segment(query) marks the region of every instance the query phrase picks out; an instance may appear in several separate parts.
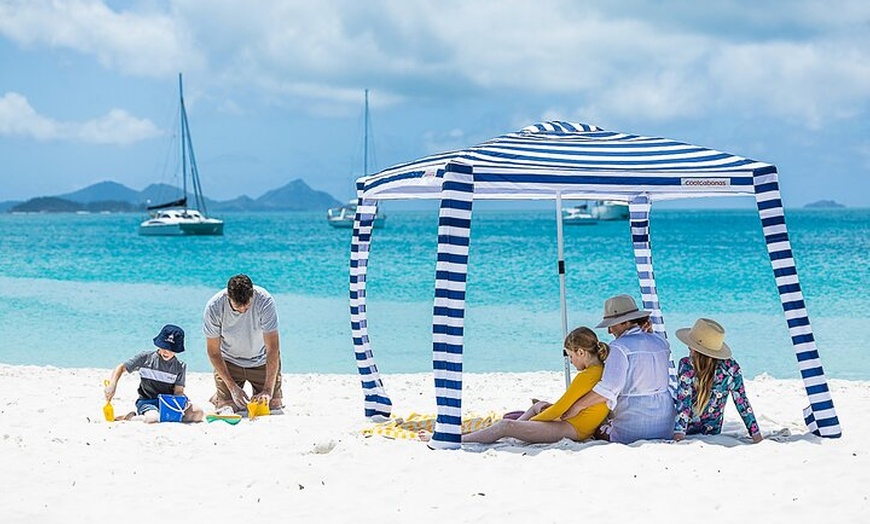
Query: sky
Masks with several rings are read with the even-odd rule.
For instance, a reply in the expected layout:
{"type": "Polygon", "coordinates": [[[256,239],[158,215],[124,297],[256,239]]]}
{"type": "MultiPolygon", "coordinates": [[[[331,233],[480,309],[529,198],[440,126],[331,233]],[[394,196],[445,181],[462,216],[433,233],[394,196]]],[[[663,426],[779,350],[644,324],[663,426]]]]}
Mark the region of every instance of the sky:
{"type": "Polygon", "coordinates": [[[683,0],[643,1],[412,0],[224,1],[209,0],[0,0],[0,201],[64,194],[108,179],[138,190],[154,183],[180,184],[167,165],[177,132],[178,74],[183,73],[185,100],[204,193],[217,201],[244,195],[256,198],[297,178],[342,200],[353,195],[353,180],[363,174],[364,90],[370,94],[369,172],[444,150],[469,146],[539,121],[555,119],[594,124],[608,130],[672,138],[772,163],[778,167],[786,207],[828,198],[851,207],[870,207],[870,3],[865,0],[797,1],[792,0],[693,2],[683,0]]]}

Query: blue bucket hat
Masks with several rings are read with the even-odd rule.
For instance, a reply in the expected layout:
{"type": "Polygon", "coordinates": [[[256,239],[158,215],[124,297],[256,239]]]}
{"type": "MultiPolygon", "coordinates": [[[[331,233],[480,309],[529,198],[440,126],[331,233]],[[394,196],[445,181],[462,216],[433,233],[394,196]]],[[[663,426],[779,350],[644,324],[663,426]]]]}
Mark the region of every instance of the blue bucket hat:
{"type": "Polygon", "coordinates": [[[160,333],[153,340],[154,345],[159,348],[167,350],[176,353],[185,352],[184,341],[184,337],[185,335],[183,329],[175,325],[167,324],[162,329],[160,333]]]}

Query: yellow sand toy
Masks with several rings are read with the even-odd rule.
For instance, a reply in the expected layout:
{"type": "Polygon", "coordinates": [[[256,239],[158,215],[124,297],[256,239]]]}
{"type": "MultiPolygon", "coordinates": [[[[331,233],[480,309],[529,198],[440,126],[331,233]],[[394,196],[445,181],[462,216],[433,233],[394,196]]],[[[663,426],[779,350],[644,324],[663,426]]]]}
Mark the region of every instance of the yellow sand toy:
{"type": "Polygon", "coordinates": [[[261,400],[249,402],[247,405],[248,414],[248,418],[252,420],[259,416],[265,416],[270,415],[270,409],[268,403],[268,401],[264,398],[259,399],[261,400]]]}
{"type": "MultiPolygon", "coordinates": [[[[115,421],[114,411],[113,407],[110,401],[107,401],[103,408],[104,417],[106,421],[111,422],[115,421]]],[[[108,379],[104,379],[103,384],[106,388],[110,383],[108,379]]]]}

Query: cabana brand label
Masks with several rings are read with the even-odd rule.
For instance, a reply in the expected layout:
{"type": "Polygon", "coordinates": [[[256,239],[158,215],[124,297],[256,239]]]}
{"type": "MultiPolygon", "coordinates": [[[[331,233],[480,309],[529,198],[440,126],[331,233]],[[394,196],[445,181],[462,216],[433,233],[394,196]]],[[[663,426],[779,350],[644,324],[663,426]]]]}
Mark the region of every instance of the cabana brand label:
{"type": "Polygon", "coordinates": [[[731,185],[730,178],[681,178],[681,186],[702,188],[719,187],[726,187],[731,185]]]}

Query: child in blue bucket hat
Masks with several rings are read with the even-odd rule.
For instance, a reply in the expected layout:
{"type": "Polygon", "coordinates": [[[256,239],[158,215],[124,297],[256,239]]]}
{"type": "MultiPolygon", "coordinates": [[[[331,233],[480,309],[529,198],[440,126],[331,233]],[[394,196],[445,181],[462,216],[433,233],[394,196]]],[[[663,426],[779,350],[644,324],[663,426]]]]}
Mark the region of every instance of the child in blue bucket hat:
{"type": "Polygon", "coordinates": [[[188,402],[184,394],[186,374],[186,364],[175,357],[184,350],[184,330],[176,325],[166,324],[152,341],[156,350],[141,352],[116,367],[105,388],[105,395],[107,402],[111,401],[115,393],[118,381],[124,372],[139,371],[140,381],[136,410],[119,419],[130,420],[140,415],[147,424],[161,421],[160,406],[160,395],[174,395],[182,398],[163,397],[164,403],[168,400],[174,405],[164,410],[171,413],[172,408],[179,409],[178,419],[183,422],[200,422],[205,417],[202,409],[188,402]]]}

